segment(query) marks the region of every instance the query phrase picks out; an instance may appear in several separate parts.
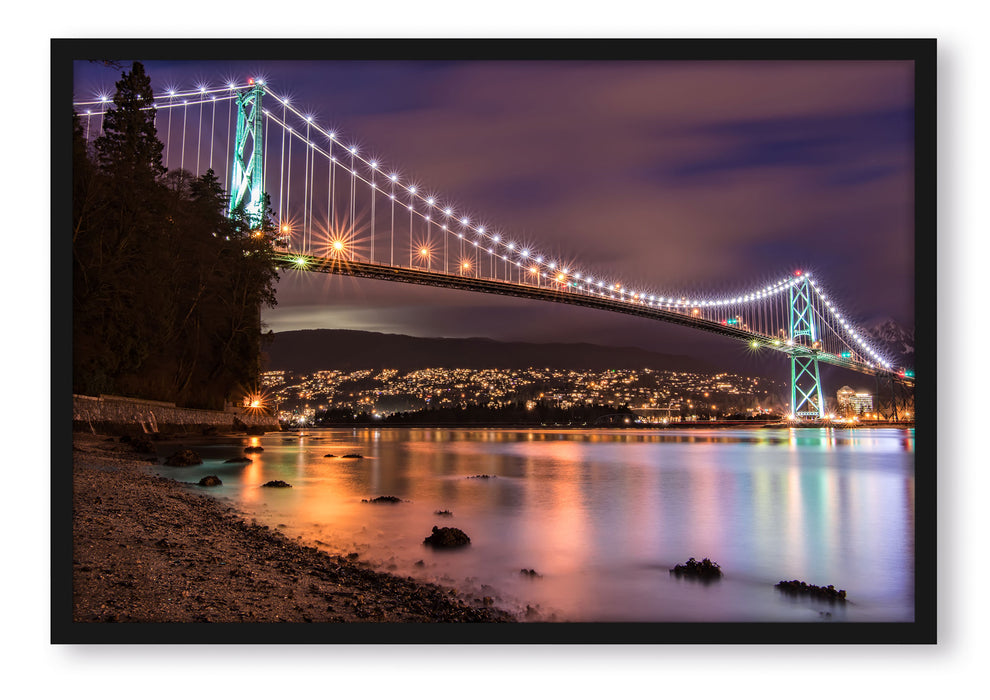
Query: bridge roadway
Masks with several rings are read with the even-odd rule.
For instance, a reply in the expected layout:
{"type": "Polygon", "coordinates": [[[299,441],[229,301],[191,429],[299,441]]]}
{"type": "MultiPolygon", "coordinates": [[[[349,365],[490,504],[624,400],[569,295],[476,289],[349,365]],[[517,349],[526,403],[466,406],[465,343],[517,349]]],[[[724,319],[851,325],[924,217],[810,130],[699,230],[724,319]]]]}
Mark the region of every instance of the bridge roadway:
{"type": "Polygon", "coordinates": [[[284,268],[316,272],[502,295],[562,303],[638,316],[676,324],[742,340],[749,344],[755,341],[762,347],[781,352],[789,356],[817,356],[818,360],[868,375],[895,376],[899,382],[913,385],[912,379],[801,345],[775,344],[775,338],[705,319],[697,318],[681,312],[654,307],[643,303],[637,304],[578,291],[566,291],[556,288],[509,282],[495,279],[455,275],[418,268],[396,267],[387,265],[280,251],[274,257],[284,268]]]}

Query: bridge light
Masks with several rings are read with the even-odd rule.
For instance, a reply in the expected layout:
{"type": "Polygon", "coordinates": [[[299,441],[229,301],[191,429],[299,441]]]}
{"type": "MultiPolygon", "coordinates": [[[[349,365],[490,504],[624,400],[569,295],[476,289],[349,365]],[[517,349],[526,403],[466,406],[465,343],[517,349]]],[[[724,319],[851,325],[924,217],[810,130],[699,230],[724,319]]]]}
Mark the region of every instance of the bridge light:
{"type": "Polygon", "coordinates": [[[409,192],[415,194],[417,190],[415,186],[410,186],[408,189],[409,192]]]}
{"type": "Polygon", "coordinates": [[[389,177],[392,182],[396,182],[398,178],[397,174],[393,173],[389,175],[389,177]]]}
{"type": "Polygon", "coordinates": [[[295,260],[295,264],[299,267],[306,267],[308,263],[308,262],[305,258],[301,257],[297,257],[295,260]]]}
{"type": "Polygon", "coordinates": [[[468,218],[465,217],[461,219],[461,224],[466,225],[470,224],[468,218]]]}
{"type": "Polygon", "coordinates": [[[452,214],[452,210],[449,208],[448,208],[444,210],[444,214],[448,216],[451,216],[452,214]]]}
{"type": "Polygon", "coordinates": [[[332,131],[331,130],[328,134],[328,138],[332,140],[335,139],[336,134],[332,131]]]}
{"type": "Polygon", "coordinates": [[[357,149],[355,146],[351,146],[348,150],[353,155],[357,154],[357,149]]]}
{"type": "Polygon", "coordinates": [[[484,234],[485,231],[484,226],[482,226],[478,228],[478,233],[480,234],[484,234]]]}
{"type": "Polygon", "coordinates": [[[432,206],[435,202],[434,198],[428,198],[427,201],[428,204],[432,206]]]}
{"type": "Polygon", "coordinates": [[[497,235],[492,236],[492,241],[498,243],[500,240],[500,236],[496,234],[497,235]]]}
{"type": "Polygon", "coordinates": [[[378,163],[375,161],[371,161],[369,164],[372,169],[377,169],[378,167],[378,163]]]}
{"type": "Polygon", "coordinates": [[[344,245],[342,241],[340,240],[337,240],[333,241],[332,246],[335,251],[341,251],[344,249],[344,245]]]}
{"type": "Polygon", "coordinates": [[[750,346],[755,349],[759,348],[760,344],[757,340],[753,340],[752,342],[751,340],[750,346]]]}
{"type": "Polygon", "coordinates": [[[420,249],[420,255],[424,257],[426,257],[429,253],[428,249],[424,247],[420,249]]]}

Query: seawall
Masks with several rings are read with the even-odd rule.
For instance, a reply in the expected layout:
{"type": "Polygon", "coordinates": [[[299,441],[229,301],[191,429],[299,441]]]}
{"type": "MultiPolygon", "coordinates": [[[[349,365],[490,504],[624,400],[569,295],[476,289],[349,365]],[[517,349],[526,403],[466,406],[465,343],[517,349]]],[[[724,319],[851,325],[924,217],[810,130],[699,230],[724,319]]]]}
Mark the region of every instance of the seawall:
{"type": "Polygon", "coordinates": [[[222,411],[178,407],[170,403],[110,396],[93,397],[82,395],[73,395],[73,430],[106,433],[160,433],[241,430],[249,428],[278,432],[279,426],[275,417],[258,412],[249,412],[239,408],[222,411]]]}

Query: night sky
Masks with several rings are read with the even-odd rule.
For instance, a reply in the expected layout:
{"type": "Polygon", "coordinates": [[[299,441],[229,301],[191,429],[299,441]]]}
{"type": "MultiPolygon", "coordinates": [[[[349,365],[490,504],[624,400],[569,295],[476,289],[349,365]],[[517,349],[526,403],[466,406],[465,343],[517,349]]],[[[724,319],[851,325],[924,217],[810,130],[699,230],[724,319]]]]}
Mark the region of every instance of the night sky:
{"type": "MultiPolygon", "coordinates": [[[[640,287],[680,290],[687,294],[743,292],[800,269],[811,271],[851,317],[867,323],[888,317],[910,326],[914,324],[913,69],[911,62],[667,61],[235,62],[143,61],[158,91],[166,86],[186,89],[263,75],[274,92],[289,94],[294,104],[400,173],[456,203],[459,211],[586,270],[640,287]]],[[[345,328],[430,336],[476,336],[525,341],[580,341],[715,356],[726,350],[726,341],[702,333],[603,311],[409,285],[293,272],[282,274],[277,307],[262,314],[270,329],[345,328]]],[[[80,62],[75,75],[76,100],[111,90],[120,70],[80,62]]]]}

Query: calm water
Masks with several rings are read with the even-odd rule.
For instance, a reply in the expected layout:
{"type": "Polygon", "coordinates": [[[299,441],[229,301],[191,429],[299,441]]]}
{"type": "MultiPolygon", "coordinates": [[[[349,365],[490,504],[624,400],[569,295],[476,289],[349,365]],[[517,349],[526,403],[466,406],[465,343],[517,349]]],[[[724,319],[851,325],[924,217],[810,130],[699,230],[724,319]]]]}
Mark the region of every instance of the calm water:
{"type": "Polygon", "coordinates": [[[355,429],[267,435],[196,446],[205,463],[195,469],[159,467],[160,473],[188,482],[217,473],[224,486],[206,491],[228,501],[265,523],[335,553],[355,552],[377,567],[457,589],[464,598],[492,596],[498,606],[518,612],[530,606],[541,619],[599,621],[913,621],[914,531],[914,430],[897,429],[589,431],[430,429],[355,429]],[[794,579],[846,589],[850,602],[844,605],[789,597],[772,588],[780,579],[794,579]],[[692,557],[716,560],[726,576],[709,585],[674,577],[668,570],[692,557]],[[470,548],[437,552],[421,544],[434,525],[458,527],[472,538],[470,548]],[[248,466],[222,463],[251,444],[265,447],[248,466]],[[384,495],[402,498],[400,504],[368,504],[361,501],[384,495]],[[272,478],[293,484],[291,490],[260,487],[272,478]],[[360,461],[339,458],[352,451],[364,455],[360,461]],[[540,578],[522,576],[522,568],[536,570],[540,578]],[[434,515],[437,510],[452,510],[450,518],[434,515]],[[478,474],[495,475],[488,479],[466,478],[478,474]]]}

